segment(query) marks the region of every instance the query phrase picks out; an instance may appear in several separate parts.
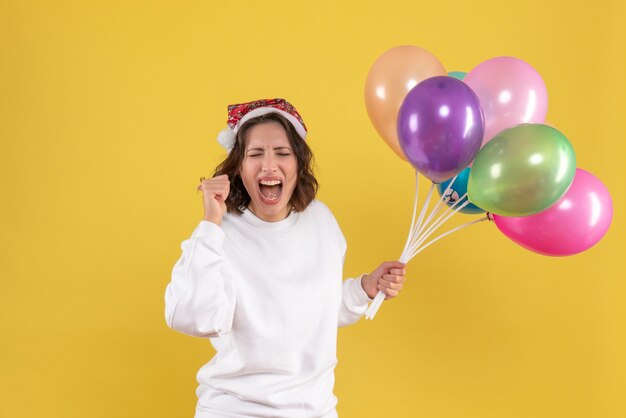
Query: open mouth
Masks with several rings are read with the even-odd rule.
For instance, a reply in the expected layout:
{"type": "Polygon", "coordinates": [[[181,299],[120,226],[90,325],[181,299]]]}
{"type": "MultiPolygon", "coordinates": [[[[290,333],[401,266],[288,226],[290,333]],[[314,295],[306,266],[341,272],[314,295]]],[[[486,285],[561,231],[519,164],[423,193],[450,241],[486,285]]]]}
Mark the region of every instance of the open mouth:
{"type": "Polygon", "coordinates": [[[259,181],[259,189],[261,197],[264,203],[271,204],[278,202],[282,194],[282,181],[277,179],[264,179],[259,181]]]}

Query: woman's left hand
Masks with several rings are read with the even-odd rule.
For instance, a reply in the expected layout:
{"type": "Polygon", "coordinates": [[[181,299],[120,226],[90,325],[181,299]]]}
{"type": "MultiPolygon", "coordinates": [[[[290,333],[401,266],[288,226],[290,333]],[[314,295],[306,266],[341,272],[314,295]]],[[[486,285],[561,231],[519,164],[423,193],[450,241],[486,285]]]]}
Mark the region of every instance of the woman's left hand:
{"type": "Polygon", "coordinates": [[[383,291],[385,294],[385,300],[387,300],[398,296],[399,292],[403,287],[405,279],[404,275],[406,275],[405,264],[398,261],[393,261],[391,262],[384,262],[371,273],[362,277],[361,282],[361,286],[369,297],[373,299],[379,291],[383,291]]]}

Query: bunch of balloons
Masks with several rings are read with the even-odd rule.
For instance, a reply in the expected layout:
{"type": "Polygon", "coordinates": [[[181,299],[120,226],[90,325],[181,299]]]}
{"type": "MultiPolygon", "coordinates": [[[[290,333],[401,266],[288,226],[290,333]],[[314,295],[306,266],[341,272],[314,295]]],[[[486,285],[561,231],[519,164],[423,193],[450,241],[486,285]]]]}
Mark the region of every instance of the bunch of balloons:
{"type": "MultiPolygon", "coordinates": [[[[604,236],[612,220],[612,202],[608,191],[601,181],[590,173],[577,167],[574,149],[566,137],[557,129],[545,123],[548,98],[544,81],[532,66],[518,58],[502,56],[484,61],[468,72],[447,72],[435,56],[420,47],[406,45],[389,49],[377,59],[368,73],[365,85],[365,103],[370,120],[381,137],[400,158],[407,161],[436,187],[442,201],[453,211],[427,228],[437,209],[424,221],[426,207],[430,199],[432,188],[416,224],[414,214],[410,232],[401,259],[408,261],[425,246],[424,242],[437,227],[455,213],[478,214],[488,212],[482,220],[490,219],[509,239],[532,251],[549,256],[571,255],[587,250],[604,236]]],[[[370,320],[380,304],[370,306],[370,320]]]]}

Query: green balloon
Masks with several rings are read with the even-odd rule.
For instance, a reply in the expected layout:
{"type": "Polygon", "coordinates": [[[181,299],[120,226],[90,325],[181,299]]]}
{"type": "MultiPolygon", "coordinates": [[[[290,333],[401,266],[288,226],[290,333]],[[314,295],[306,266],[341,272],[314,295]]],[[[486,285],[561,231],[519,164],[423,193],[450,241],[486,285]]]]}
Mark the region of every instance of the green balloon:
{"type": "Polygon", "coordinates": [[[572,183],[576,169],[576,161],[574,149],[565,136],[555,128],[542,124],[524,123],[507,129],[499,133],[480,150],[474,161],[468,183],[468,197],[472,203],[488,212],[506,216],[527,216],[547,209],[563,196],[572,183]]]}

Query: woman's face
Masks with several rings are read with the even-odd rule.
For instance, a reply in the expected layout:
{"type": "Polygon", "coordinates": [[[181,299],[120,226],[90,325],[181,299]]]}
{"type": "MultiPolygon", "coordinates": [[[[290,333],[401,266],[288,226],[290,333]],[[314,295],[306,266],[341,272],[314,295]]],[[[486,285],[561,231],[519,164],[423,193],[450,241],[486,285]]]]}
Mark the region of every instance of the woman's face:
{"type": "Polygon", "coordinates": [[[281,220],[287,217],[291,208],[289,203],[297,182],[297,160],[284,128],[278,122],[266,122],[254,126],[248,130],[245,153],[240,170],[240,174],[244,185],[251,198],[249,209],[258,217],[266,221],[273,222],[281,220]]]}

